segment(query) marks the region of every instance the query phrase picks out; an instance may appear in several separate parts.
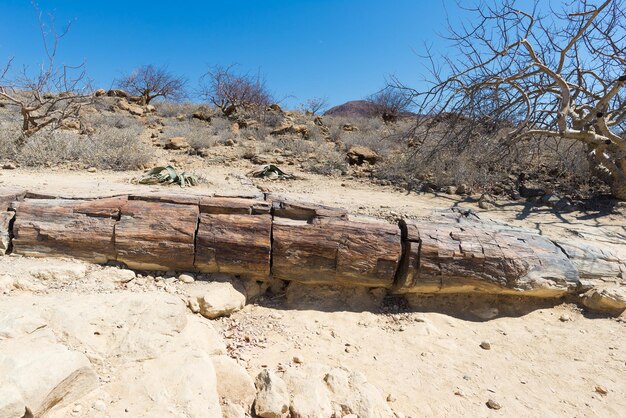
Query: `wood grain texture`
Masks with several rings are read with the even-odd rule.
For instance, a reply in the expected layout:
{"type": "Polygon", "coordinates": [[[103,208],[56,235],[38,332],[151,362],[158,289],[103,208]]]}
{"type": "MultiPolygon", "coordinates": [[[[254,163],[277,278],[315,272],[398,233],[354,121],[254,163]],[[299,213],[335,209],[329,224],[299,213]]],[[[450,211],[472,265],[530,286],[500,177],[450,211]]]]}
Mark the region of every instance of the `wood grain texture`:
{"type": "Polygon", "coordinates": [[[122,262],[131,268],[141,270],[180,270],[185,271],[193,269],[194,255],[194,240],[199,214],[198,206],[135,200],[130,200],[121,208],[121,216],[115,228],[115,247],[118,261],[122,262]]]}
{"type": "Polygon", "coordinates": [[[195,268],[203,272],[218,272],[241,275],[247,277],[261,280],[268,279],[270,274],[271,236],[272,220],[270,215],[207,214],[201,214],[196,243],[196,251],[195,268]]]}
{"type": "Polygon", "coordinates": [[[279,279],[321,284],[339,284],[360,285],[374,287],[392,287],[401,253],[400,231],[396,226],[380,223],[367,223],[333,220],[328,222],[311,224],[305,222],[274,218],[273,230],[272,274],[279,279]]]}
{"type": "Polygon", "coordinates": [[[15,202],[13,206],[16,212],[13,228],[13,251],[18,254],[29,256],[68,256],[96,263],[104,263],[111,260],[115,260],[115,250],[113,237],[116,220],[114,216],[99,216],[103,213],[118,213],[119,209],[115,209],[116,202],[99,200],[94,201],[80,200],[46,199],[27,199],[21,202],[15,202]]]}
{"type": "Polygon", "coordinates": [[[269,214],[271,210],[271,202],[259,200],[243,198],[213,197],[202,197],[199,202],[200,212],[210,214],[247,214],[254,215],[269,214]]]}
{"type": "Polygon", "coordinates": [[[399,291],[430,293],[434,291],[451,292],[489,291],[500,293],[504,291],[534,293],[543,295],[562,293],[578,282],[578,274],[571,262],[557,246],[547,239],[531,231],[511,228],[505,225],[475,221],[464,222],[420,223],[412,222],[406,224],[406,241],[412,249],[419,245],[419,253],[411,252],[411,260],[401,272],[398,282],[399,291]]]}

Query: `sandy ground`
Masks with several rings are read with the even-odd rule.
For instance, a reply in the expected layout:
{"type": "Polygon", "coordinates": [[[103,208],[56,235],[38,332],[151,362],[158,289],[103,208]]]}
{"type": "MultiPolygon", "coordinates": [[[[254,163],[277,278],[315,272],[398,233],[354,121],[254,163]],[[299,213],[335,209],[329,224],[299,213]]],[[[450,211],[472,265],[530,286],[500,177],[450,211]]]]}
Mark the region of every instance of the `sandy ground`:
{"type": "MultiPolygon", "coordinates": [[[[248,336],[251,342],[236,349],[236,358],[253,376],[263,367],[281,368],[295,360],[345,366],[364,373],[370,382],[386,394],[393,409],[411,417],[507,416],[550,417],[621,417],[626,409],[626,335],[624,318],[585,317],[575,306],[565,304],[537,309],[524,309],[517,315],[499,316],[483,321],[469,321],[459,307],[444,306],[441,313],[431,311],[423,312],[397,307],[387,314],[376,309],[347,311],[342,304],[324,306],[325,294],[321,291],[320,300],[294,306],[284,294],[252,304],[229,318],[213,321],[226,340],[248,336]],[[485,404],[491,398],[503,407],[498,410],[489,409],[485,404]],[[483,341],[491,344],[489,350],[479,347],[483,341]]],[[[516,225],[540,229],[542,233],[555,238],[580,237],[613,246],[623,246],[626,241],[625,207],[586,213],[558,214],[547,208],[531,208],[522,203],[500,202],[494,210],[485,211],[457,196],[420,195],[368,184],[355,179],[331,178],[301,173],[298,180],[277,182],[249,180],[243,174],[252,167],[242,162],[227,166],[214,166],[197,169],[209,182],[184,191],[190,193],[245,194],[267,191],[303,200],[344,207],[358,215],[383,217],[408,216],[417,218],[430,216],[434,210],[458,206],[470,208],[479,214],[516,225]]],[[[19,186],[34,192],[70,196],[100,196],[164,188],[140,186],[130,182],[141,173],[80,172],[18,169],[1,171],[0,186],[19,186]]],[[[0,260],[0,270],[12,268],[8,261],[0,260]]]]}

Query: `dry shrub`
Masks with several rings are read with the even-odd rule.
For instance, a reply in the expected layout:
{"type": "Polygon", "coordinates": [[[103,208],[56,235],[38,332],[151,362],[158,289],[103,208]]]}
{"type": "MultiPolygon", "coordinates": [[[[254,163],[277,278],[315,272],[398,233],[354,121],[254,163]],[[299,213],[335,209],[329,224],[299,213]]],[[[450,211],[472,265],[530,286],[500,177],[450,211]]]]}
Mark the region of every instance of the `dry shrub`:
{"type": "Polygon", "coordinates": [[[11,159],[15,158],[16,152],[16,142],[20,135],[20,129],[19,124],[15,123],[6,123],[0,122],[0,159],[4,160],[11,159]]]}
{"type": "Polygon", "coordinates": [[[206,148],[210,148],[227,139],[226,136],[233,136],[227,131],[216,132],[215,127],[207,125],[201,122],[186,121],[184,122],[177,122],[167,126],[165,129],[164,134],[168,137],[184,137],[192,148],[196,150],[206,148]]]}
{"type": "Polygon", "coordinates": [[[140,130],[129,128],[123,129],[110,128],[103,129],[93,136],[79,136],[72,132],[66,131],[41,132],[29,138],[19,152],[17,158],[20,163],[26,166],[52,166],[73,162],[102,169],[123,170],[130,170],[139,168],[148,163],[152,156],[152,149],[139,139],[140,130]]]}
{"type": "Polygon", "coordinates": [[[202,105],[191,103],[176,103],[168,101],[156,101],[153,103],[157,110],[157,114],[164,117],[169,118],[178,117],[176,116],[182,115],[186,116],[190,118],[193,113],[199,110],[206,110],[207,107],[202,105]]]}
{"type": "Polygon", "coordinates": [[[328,150],[322,155],[318,156],[317,161],[312,161],[310,160],[306,163],[304,168],[308,171],[318,174],[327,175],[342,175],[346,174],[348,170],[348,166],[345,155],[334,150],[328,150]]]}

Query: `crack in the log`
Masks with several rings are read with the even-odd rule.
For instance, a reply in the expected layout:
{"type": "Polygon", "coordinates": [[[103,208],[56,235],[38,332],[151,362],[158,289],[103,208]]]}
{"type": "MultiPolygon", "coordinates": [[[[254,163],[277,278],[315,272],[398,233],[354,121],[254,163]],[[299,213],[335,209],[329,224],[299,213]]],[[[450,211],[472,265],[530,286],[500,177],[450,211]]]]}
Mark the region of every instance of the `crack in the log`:
{"type": "Polygon", "coordinates": [[[199,205],[198,206],[198,214],[194,233],[193,246],[193,269],[195,270],[199,270],[196,266],[196,261],[198,249],[198,240],[199,228],[201,221],[201,215],[199,205]]]}

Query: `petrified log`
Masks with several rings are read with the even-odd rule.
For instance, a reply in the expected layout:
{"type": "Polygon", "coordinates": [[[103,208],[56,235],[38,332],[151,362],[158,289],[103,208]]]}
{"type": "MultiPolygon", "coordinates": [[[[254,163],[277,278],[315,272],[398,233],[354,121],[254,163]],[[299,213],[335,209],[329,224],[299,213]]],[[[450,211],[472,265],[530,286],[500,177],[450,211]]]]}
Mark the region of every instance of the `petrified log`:
{"type": "Polygon", "coordinates": [[[398,227],[381,223],[367,223],[332,220],[327,222],[310,224],[302,221],[274,218],[273,230],[272,274],[279,279],[321,284],[345,284],[375,287],[392,287],[401,253],[400,231],[398,227]]]}
{"type": "Polygon", "coordinates": [[[212,214],[202,213],[200,217],[200,222],[196,242],[196,249],[195,268],[203,272],[219,272],[237,274],[256,279],[268,279],[270,272],[271,238],[272,219],[270,215],[212,214]]]}
{"type": "Polygon", "coordinates": [[[14,253],[30,256],[70,256],[96,263],[104,263],[111,260],[115,260],[115,248],[113,239],[115,223],[119,213],[119,207],[124,198],[115,199],[100,199],[91,201],[81,200],[46,199],[28,199],[13,204],[16,214],[13,230],[14,235],[13,244],[14,253]]]}
{"type": "Polygon", "coordinates": [[[12,202],[20,200],[23,200],[27,193],[27,190],[11,187],[4,187],[0,189],[0,211],[4,211],[8,210],[12,202]]]}
{"type": "Polygon", "coordinates": [[[279,199],[274,201],[272,207],[274,217],[286,218],[296,220],[303,220],[311,223],[315,221],[338,219],[347,220],[347,211],[343,209],[309,203],[290,200],[279,199]]]}
{"type": "Polygon", "coordinates": [[[271,202],[252,199],[242,198],[210,197],[202,197],[199,202],[200,212],[210,214],[246,214],[253,215],[270,214],[271,208],[271,202]]]}
{"type": "Polygon", "coordinates": [[[520,291],[539,296],[556,296],[567,291],[579,281],[577,271],[565,254],[552,242],[534,232],[492,223],[466,221],[458,223],[407,223],[403,225],[405,236],[405,255],[397,283],[398,290],[402,292],[460,292],[479,291],[503,293],[520,291]]]}
{"type": "Polygon", "coordinates": [[[0,212],[0,255],[5,255],[10,246],[11,242],[11,233],[10,229],[11,223],[16,212],[8,211],[6,212],[0,212]]]}
{"type": "Polygon", "coordinates": [[[121,216],[115,228],[115,247],[118,261],[122,262],[131,268],[142,270],[192,270],[194,263],[194,238],[197,225],[199,212],[197,206],[180,204],[164,203],[153,201],[130,200],[121,208],[121,216]]]}

